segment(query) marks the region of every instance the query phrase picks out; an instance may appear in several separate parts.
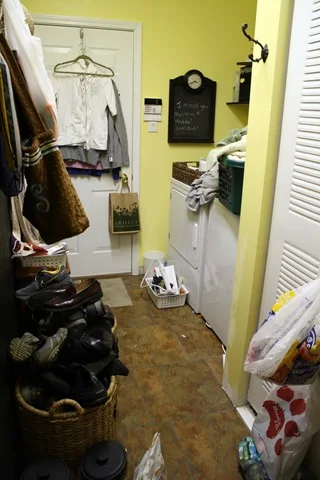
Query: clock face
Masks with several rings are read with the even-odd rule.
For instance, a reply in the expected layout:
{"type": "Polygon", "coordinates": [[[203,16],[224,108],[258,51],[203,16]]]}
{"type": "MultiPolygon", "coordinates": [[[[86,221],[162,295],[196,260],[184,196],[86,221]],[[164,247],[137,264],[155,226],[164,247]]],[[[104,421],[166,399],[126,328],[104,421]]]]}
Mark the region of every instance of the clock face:
{"type": "Polygon", "coordinates": [[[202,89],[204,85],[204,76],[199,70],[193,69],[187,72],[184,76],[184,81],[187,88],[188,89],[195,92],[199,91],[199,93],[202,89]]]}
{"type": "Polygon", "coordinates": [[[190,88],[195,90],[200,88],[202,85],[202,79],[200,75],[196,73],[192,73],[194,74],[189,75],[187,81],[190,88]]]}

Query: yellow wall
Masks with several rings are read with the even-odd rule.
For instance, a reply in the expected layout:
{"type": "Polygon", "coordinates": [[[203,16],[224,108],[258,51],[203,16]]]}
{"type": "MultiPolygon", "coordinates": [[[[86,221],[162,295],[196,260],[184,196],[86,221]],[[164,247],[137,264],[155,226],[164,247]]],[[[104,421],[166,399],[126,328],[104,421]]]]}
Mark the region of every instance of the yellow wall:
{"type": "Polygon", "coordinates": [[[141,254],[147,250],[157,250],[166,251],[168,234],[169,180],[173,161],[194,161],[206,156],[211,147],[205,144],[199,145],[168,145],[167,140],[167,127],[169,79],[180,75],[192,68],[198,69],[217,82],[217,96],[215,140],[224,137],[230,129],[244,126],[247,122],[247,106],[227,107],[224,102],[232,100],[232,91],[234,74],[237,70],[236,61],[247,59],[251,46],[241,33],[241,24],[245,22],[249,23],[249,31],[253,32],[254,26],[256,0],[204,0],[196,2],[189,0],[117,0],[112,2],[101,0],[56,0],[52,1],[34,0],[23,0],[26,7],[33,13],[75,16],[133,21],[143,22],[142,81],[142,97],[159,97],[163,99],[163,122],[159,125],[159,134],[148,134],[146,124],[142,123],[141,148],[141,187],[140,194],[143,231],[141,235],[141,254]]]}
{"type": "Polygon", "coordinates": [[[263,43],[268,43],[270,53],[267,62],[254,65],[251,92],[248,128],[248,140],[238,247],[231,317],[224,380],[224,387],[236,406],[246,403],[249,375],[242,370],[249,342],[256,328],[259,314],[272,209],[274,186],[280,135],[287,60],[293,1],[289,0],[258,0],[255,36],[263,43]]]}

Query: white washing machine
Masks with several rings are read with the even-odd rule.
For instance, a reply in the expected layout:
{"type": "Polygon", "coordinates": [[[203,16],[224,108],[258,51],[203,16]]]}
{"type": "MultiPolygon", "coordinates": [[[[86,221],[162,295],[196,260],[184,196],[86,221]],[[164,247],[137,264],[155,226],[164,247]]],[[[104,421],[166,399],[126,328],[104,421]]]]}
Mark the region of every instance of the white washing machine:
{"type": "Polygon", "coordinates": [[[168,261],[177,267],[180,275],[184,278],[184,283],[189,292],[188,298],[188,302],[192,308],[196,313],[200,313],[204,273],[205,255],[207,231],[209,211],[209,206],[201,207],[199,213],[191,212],[185,204],[185,200],[190,187],[175,179],[171,178],[170,185],[170,217],[169,230],[168,261]]]}
{"type": "Polygon", "coordinates": [[[223,343],[227,344],[237,250],[239,223],[240,217],[232,213],[216,199],[208,205],[200,208],[199,213],[188,211],[185,200],[190,187],[174,179],[170,180],[170,221],[169,232],[168,261],[177,266],[180,274],[184,279],[184,283],[189,291],[188,302],[196,313],[201,313],[208,324],[223,343]]]}
{"type": "Polygon", "coordinates": [[[201,313],[207,322],[225,346],[227,344],[231,308],[238,238],[239,224],[240,217],[232,213],[217,200],[210,204],[210,208],[206,244],[206,255],[204,273],[202,284],[201,313]]]}

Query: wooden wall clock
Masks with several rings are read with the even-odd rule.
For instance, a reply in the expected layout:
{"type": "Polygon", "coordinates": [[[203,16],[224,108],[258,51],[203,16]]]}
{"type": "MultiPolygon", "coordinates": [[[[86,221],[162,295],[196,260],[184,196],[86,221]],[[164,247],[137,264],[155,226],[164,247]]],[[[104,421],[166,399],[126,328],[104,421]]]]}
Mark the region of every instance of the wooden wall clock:
{"type": "Polygon", "coordinates": [[[186,74],[170,80],[169,105],[168,143],[212,143],[214,140],[214,128],[216,93],[216,82],[204,76],[199,70],[194,69],[187,72],[186,74]]]}

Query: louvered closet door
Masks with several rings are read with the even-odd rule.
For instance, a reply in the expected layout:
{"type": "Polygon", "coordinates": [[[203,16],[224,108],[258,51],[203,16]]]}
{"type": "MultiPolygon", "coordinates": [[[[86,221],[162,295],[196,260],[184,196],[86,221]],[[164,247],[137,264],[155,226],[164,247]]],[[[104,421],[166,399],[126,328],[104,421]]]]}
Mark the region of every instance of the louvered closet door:
{"type": "MultiPolygon", "coordinates": [[[[267,262],[260,316],[260,323],[263,321],[278,295],[290,289],[295,288],[319,276],[320,254],[320,0],[296,0],[292,28],[285,99],[275,196],[267,262]]],[[[249,401],[255,409],[259,409],[265,398],[270,385],[252,376],[248,396],[249,401]]]]}

